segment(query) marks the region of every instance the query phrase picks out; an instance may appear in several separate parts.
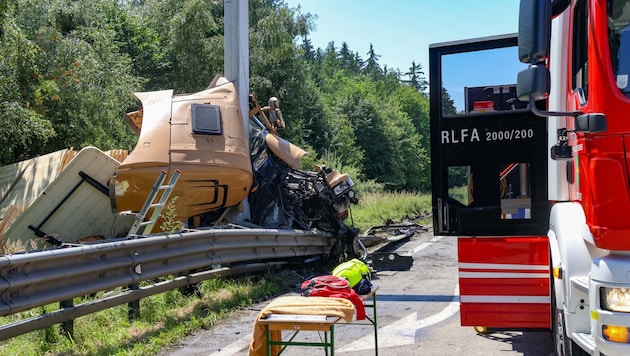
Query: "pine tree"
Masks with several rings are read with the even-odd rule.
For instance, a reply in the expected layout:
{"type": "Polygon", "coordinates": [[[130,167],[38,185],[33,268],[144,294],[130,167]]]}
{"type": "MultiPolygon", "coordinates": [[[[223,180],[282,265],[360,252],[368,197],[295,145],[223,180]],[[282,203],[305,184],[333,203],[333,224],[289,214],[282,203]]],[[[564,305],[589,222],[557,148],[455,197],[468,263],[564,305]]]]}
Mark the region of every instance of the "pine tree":
{"type": "Polygon", "coordinates": [[[408,84],[415,88],[420,92],[425,93],[428,85],[428,83],[426,80],[425,74],[422,70],[422,64],[417,64],[413,60],[408,72],[403,75],[407,76],[410,80],[403,80],[403,82],[408,84]]]}
{"type": "Polygon", "coordinates": [[[367,53],[368,57],[366,61],[365,67],[363,69],[364,73],[368,75],[374,76],[382,73],[381,68],[377,60],[382,56],[375,53],[373,46],[371,43],[369,50],[367,53]]]}

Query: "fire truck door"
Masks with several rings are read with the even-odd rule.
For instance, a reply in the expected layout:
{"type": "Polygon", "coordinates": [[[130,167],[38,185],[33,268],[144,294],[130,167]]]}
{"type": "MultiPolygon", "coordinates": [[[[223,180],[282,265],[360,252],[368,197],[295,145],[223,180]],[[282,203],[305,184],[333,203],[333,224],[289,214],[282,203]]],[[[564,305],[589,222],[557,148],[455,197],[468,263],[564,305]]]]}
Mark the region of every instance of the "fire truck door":
{"type": "Polygon", "coordinates": [[[516,76],[524,66],[518,60],[516,35],[507,35],[488,38],[432,45],[430,49],[430,82],[431,156],[434,234],[457,236],[460,279],[460,298],[462,325],[506,327],[548,328],[550,324],[549,255],[546,235],[548,226],[549,206],[547,195],[547,162],[548,154],[546,120],[531,113],[526,104],[516,99],[515,86],[516,76]]]}

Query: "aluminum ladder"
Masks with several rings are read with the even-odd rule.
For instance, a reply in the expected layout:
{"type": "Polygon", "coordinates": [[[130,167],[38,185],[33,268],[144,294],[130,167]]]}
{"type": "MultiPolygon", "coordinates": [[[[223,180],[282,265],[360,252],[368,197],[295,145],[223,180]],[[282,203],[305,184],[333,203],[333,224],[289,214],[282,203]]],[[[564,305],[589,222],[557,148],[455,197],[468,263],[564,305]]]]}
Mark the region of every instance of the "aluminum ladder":
{"type": "Polygon", "coordinates": [[[155,224],[159,218],[160,214],[174,187],[181,173],[180,169],[176,169],[167,185],[162,185],[163,182],[167,175],[166,171],[162,170],[151,190],[140,212],[135,214],[135,219],[134,223],[129,231],[129,236],[136,235],[146,235],[150,234],[155,224]],[[145,218],[150,209],[153,209],[150,219],[145,221],[145,218]],[[155,200],[159,191],[164,191],[156,203],[155,200]]]}

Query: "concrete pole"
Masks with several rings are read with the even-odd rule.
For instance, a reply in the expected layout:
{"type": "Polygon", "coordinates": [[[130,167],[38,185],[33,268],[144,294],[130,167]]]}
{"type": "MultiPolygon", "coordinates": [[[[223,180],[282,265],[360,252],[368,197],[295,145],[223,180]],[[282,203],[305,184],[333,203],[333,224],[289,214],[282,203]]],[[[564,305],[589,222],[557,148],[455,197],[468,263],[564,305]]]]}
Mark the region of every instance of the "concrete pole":
{"type": "MultiPolygon", "coordinates": [[[[244,122],[245,134],[247,138],[249,123],[249,42],[248,33],[249,27],[248,22],[248,0],[224,0],[224,74],[229,81],[233,81],[236,84],[240,110],[244,122]]],[[[251,217],[247,197],[242,203],[242,211],[237,218],[247,220],[251,217]]]]}
{"type": "Polygon", "coordinates": [[[248,102],[249,88],[249,67],[248,14],[248,0],[224,0],[225,12],[224,55],[224,68],[226,78],[230,81],[234,81],[237,87],[239,98],[240,107],[246,127],[248,126],[248,120],[249,106],[248,102]]]}

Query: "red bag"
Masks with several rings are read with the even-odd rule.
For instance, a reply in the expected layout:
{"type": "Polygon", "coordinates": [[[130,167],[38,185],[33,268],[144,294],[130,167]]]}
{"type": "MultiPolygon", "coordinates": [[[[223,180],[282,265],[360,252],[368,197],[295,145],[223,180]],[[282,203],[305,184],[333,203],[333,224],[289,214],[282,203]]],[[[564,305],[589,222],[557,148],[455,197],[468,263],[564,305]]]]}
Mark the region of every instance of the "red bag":
{"type": "Polygon", "coordinates": [[[356,320],[364,320],[366,316],[364,305],[359,296],[352,288],[350,288],[348,280],[337,276],[329,275],[325,275],[323,276],[318,276],[305,281],[301,284],[301,294],[304,296],[312,296],[327,297],[342,298],[350,300],[356,308],[356,320]]]}

